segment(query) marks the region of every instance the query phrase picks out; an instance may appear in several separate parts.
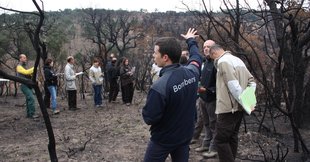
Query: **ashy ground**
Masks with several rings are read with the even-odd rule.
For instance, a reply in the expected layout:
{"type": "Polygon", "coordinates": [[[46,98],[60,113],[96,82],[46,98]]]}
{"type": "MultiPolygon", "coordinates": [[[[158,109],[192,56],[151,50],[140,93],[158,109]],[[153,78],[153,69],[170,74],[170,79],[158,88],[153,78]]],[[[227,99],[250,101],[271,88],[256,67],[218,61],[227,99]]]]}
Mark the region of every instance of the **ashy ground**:
{"type": "MultiPolygon", "coordinates": [[[[86,99],[82,99],[78,98],[78,106],[81,110],[73,111],[68,111],[66,100],[58,99],[58,104],[61,110],[60,115],[50,115],[56,142],[57,155],[60,162],[86,162],[138,162],[142,161],[149,138],[149,127],[143,121],[141,114],[141,110],[145,101],[145,93],[135,92],[133,105],[127,106],[121,103],[121,99],[118,98],[119,103],[105,103],[103,108],[94,108],[91,95],[86,95],[86,99]]],[[[18,94],[18,97],[0,97],[0,161],[7,162],[27,161],[34,162],[36,161],[41,162],[49,161],[49,155],[47,147],[48,142],[48,138],[44,122],[42,117],[35,120],[25,118],[26,113],[24,104],[25,100],[23,94],[18,94]]],[[[240,129],[240,139],[237,161],[263,161],[263,156],[262,152],[259,148],[258,143],[266,151],[266,155],[270,158],[270,149],[273,149],[276,158],[276,150],[277,144],[285,154],[287,146],[289,149],[288,161],[302,161],[299,154],[292,154],[292,142],[281,141],[283,139],[287,139],[287,141],[292,141],[289,124],[287,127],[288,132],[277,139],[274,137],[263,135],[254,131],[258,128],[248,123],[248,132],[244,134],[244,125],[240,129]]],[[[190,162],[216,162],[218,158],[210,159],[205,159],[193,150],[200,145],[197,144],[191,145],[190,158],[190,162]]],[[[308,129],[303,132],[309,132],[308,129]]],[[[309,138],[309,135],[303,138],[309,138]]],[[[167,161],[171,161],[168,157],[167,161]]]]}

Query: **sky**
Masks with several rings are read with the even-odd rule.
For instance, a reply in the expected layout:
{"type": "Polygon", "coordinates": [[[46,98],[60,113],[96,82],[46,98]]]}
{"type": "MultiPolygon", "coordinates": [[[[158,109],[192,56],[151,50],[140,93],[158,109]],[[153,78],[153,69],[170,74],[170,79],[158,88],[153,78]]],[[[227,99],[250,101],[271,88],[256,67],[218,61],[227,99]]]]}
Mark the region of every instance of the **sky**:
{"type": "MultiPolygon", "coordinates": [[[[42,0],[44,3],[44,11],[54,11],[63,10],[69,8],[69,9],[82,8],[101,8],[117,10],[120,9],[132,11],[140,11],[140,9],[145,9],[149,12],[160,11],[160,12],[171,11],[176,11],[178,12],[183,11],[187,11],[186,7],[182,4],[182,0],[42,0]]],[[[0,0],[0,6],[13,9],[24,11],[36,11],[36,9],[32,1],[33,0],[0,0]]],[[[199,3],[201,3],[201,0],[183,0],[185,4],[193,8],[199,9],[193,6],[199,6],[199,3]]],[[[37,3],[41,6],[40,0],[37,0],[37,3]]]]}
{"type": "MultiPolygon", "coordinates": [[[[44,3],[44,11],[57,11],[67,9],[85,8],[108,9],[116,10],[121,9],[131,11],[140,11],[141,9],[145,9],[149,12],[153,12],[157,11],[160,12],[171,11],[184,12],[189,11],[184,4],[188,6],[190,10],[194,10],[205,11],[202,7],[202,0],[40,0],[36,0],[39,5],[42,6],[41,1],[45,2],[44,3]]],[[[6,8],[13,9],[21,11],[37,11],[32,1],[33,0],[0,0],[0,6],[6,8]]],[[[220,2],[223,0],[204,0],[208,9],[208,10],[219,11],[220,5],[224,5],[220,2]]],[[[251,7],[254,8],[258,7],[257,2],[262,3],[263,0],[240,0],[241,5],[245,7],[244,1],[251,2],[251,7]]],[[[232,3],[235,3],[235,0],[230,0],[232,1],[226,0],[232,3]]],[[[0,10],[0,14],[8,11],[0,10]]]]}

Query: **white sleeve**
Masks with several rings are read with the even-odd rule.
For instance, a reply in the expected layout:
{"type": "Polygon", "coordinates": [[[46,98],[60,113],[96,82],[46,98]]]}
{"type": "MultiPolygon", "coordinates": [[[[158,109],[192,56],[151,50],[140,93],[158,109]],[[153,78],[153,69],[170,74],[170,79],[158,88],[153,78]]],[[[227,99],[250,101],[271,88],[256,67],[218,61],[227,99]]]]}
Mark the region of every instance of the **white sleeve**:
{"type": "Polygon", "coordinates": [[[228,88],[233,97],[238,101],[239,101],[239,96],[242,92],[243,91],[241,86],[240,85],[238,80],[230,80],[232,81],[228,81],[228,88]]]}

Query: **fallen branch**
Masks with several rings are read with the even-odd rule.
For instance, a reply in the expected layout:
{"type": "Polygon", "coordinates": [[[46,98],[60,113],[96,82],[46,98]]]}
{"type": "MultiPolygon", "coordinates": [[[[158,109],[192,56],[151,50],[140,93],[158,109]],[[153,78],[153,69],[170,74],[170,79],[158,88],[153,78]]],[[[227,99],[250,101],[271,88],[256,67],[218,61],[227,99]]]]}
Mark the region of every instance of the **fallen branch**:
{"type": "Polygon", "coordinates": [[[68,150],[70,151],[62,151],[66,153],[69,158],[75,155],[76,153],[84,151],[88,142],[91,140],[91,136],[84,144],[83,146],[76,148],[70,148],[69,146],[68,150]]]}

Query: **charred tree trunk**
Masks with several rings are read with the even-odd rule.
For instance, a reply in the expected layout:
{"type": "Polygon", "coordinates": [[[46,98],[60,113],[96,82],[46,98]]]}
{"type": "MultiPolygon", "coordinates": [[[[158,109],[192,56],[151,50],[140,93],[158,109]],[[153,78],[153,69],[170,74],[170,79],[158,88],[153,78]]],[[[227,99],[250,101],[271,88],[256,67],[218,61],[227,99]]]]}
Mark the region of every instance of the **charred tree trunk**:
{"type": "Polygon", "coordinates": [[[39,102],[41,112],[43,116],[44,121],[47,131],[49,139],[48,148],[51,161],[52,162],[57,162],[58,160],[55,147],[55,140],[53,131],[49,116],[48,112],[47,111],[46,106],[43,100],[41,91],[40,90],[37,84],[32,88],[34,88],[36,96],[37,96],[38,104],[39,102]]]}

